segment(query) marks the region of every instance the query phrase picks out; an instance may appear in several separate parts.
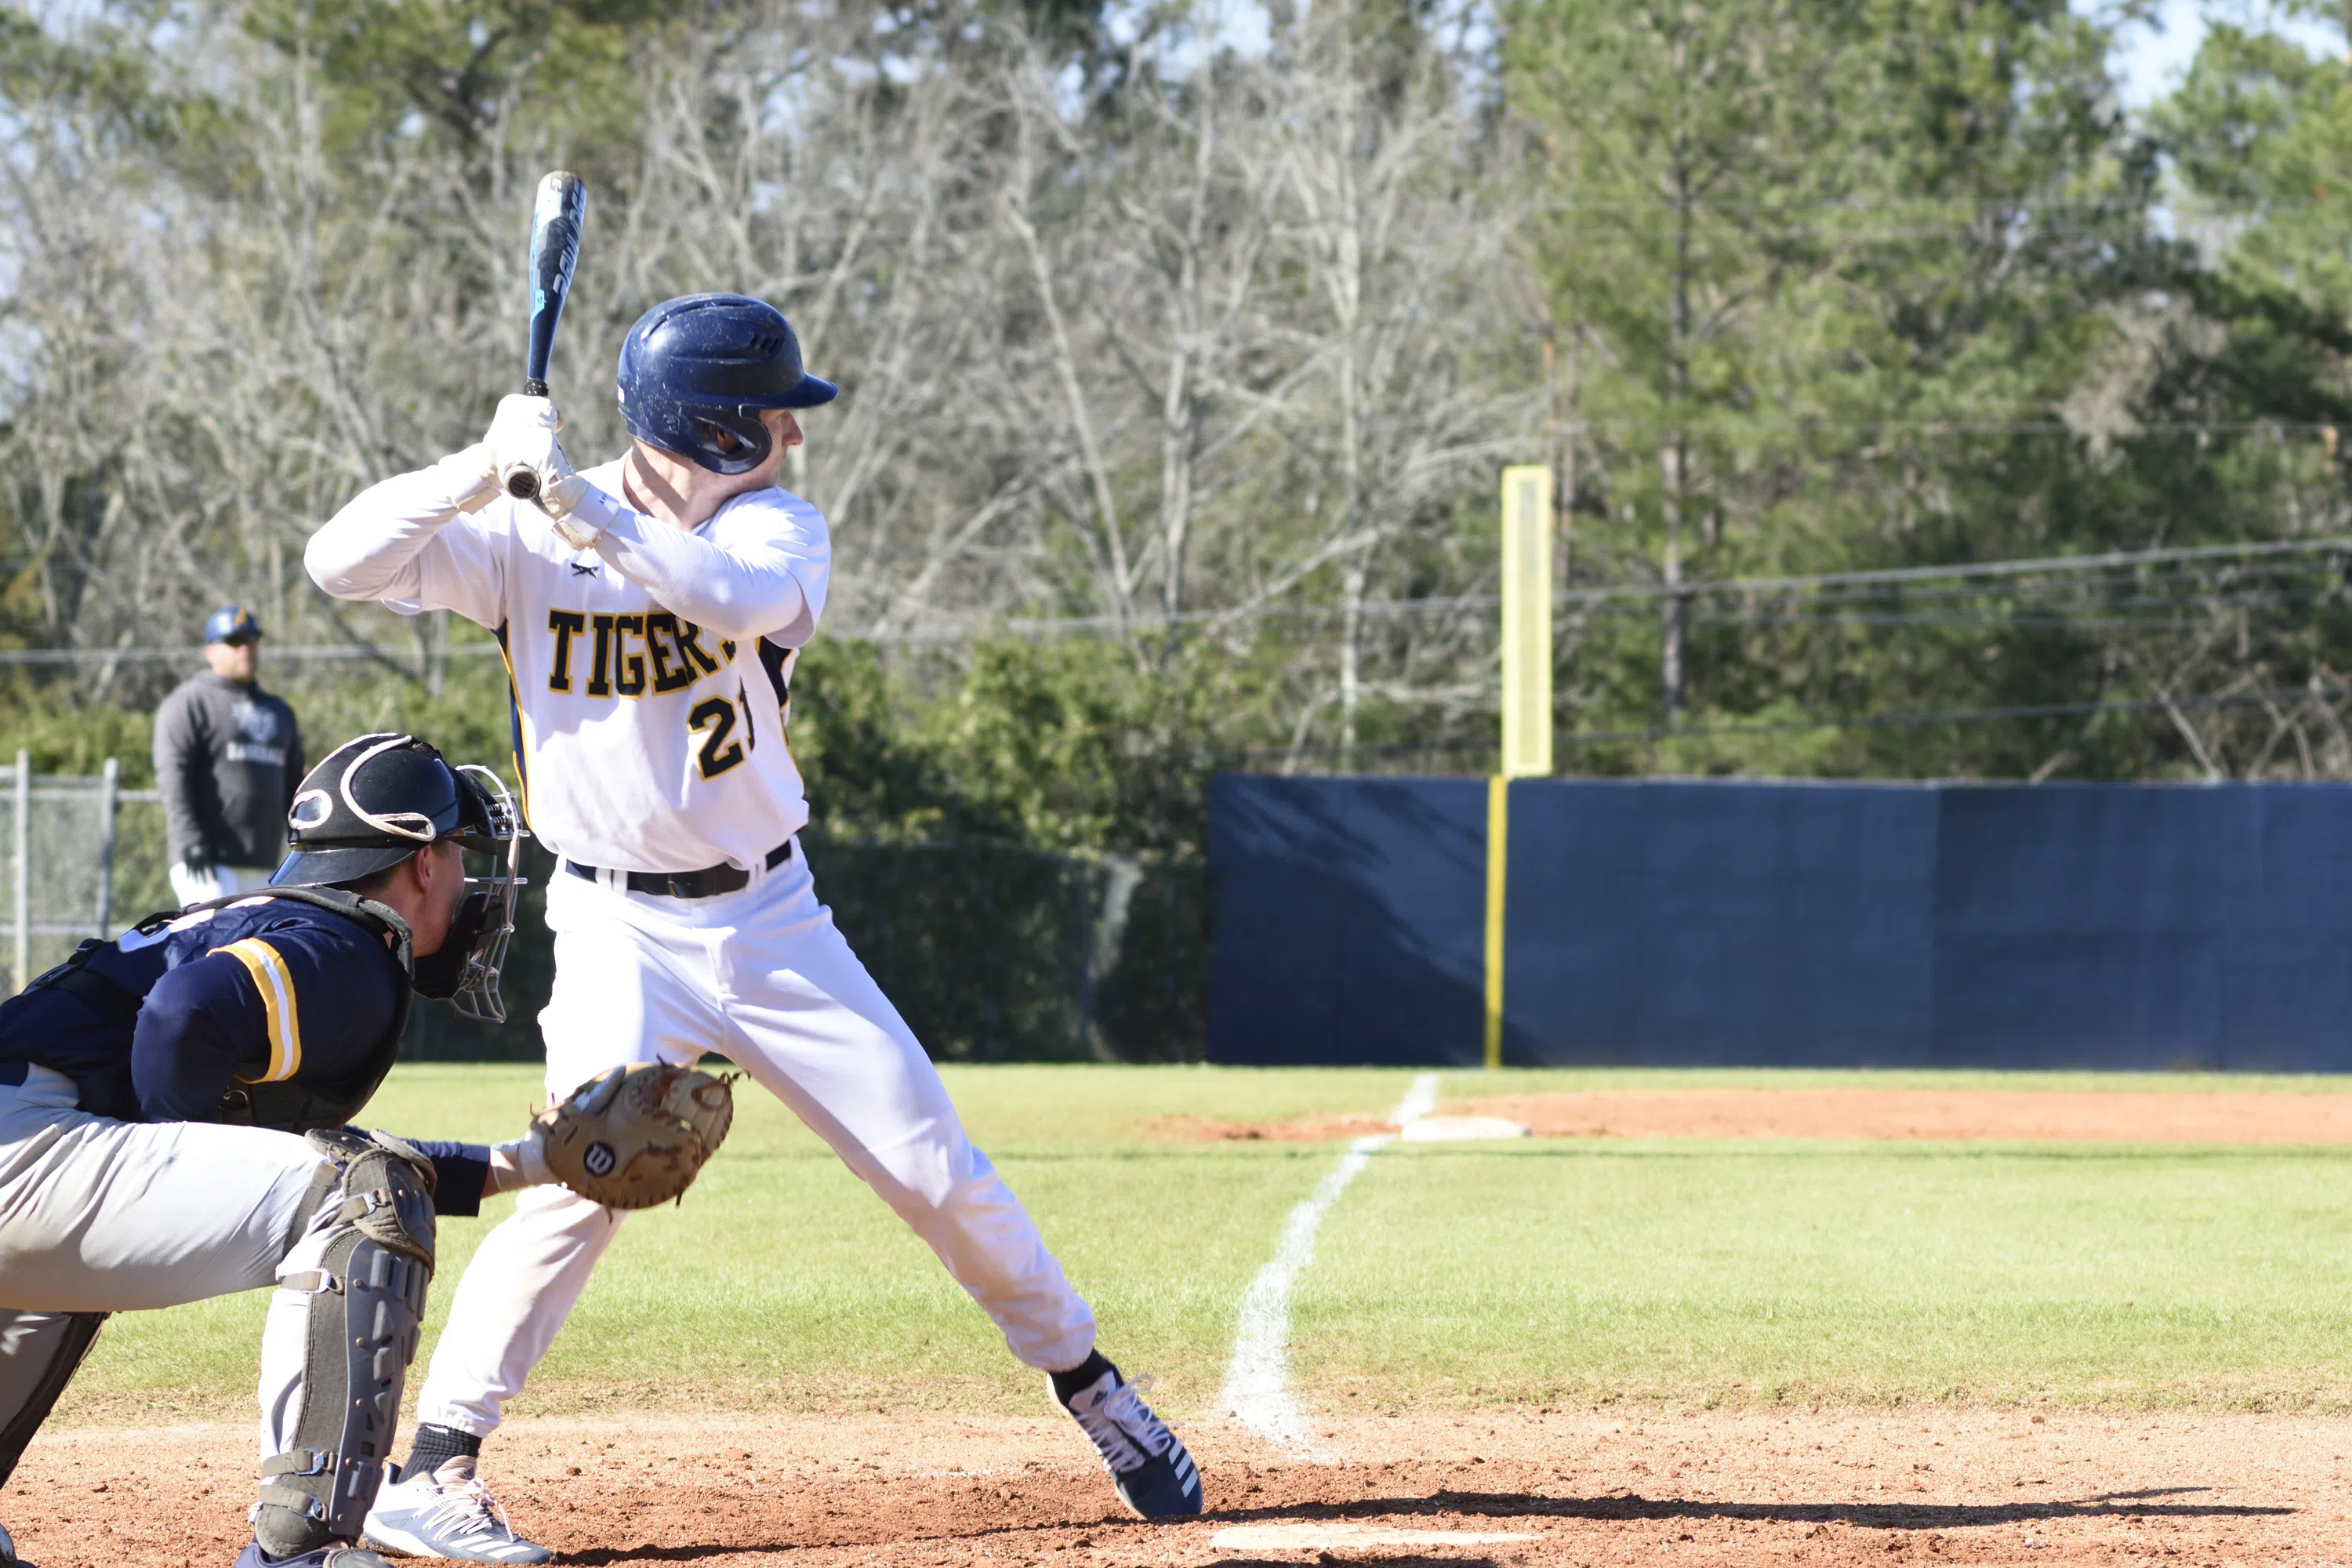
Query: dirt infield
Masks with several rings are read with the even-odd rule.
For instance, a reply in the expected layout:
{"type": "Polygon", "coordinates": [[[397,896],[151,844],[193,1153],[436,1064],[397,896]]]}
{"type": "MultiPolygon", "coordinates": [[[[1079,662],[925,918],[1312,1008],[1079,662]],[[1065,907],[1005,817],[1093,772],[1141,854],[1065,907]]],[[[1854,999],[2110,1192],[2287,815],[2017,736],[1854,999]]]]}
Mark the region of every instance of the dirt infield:
{"type": "MultiPolygon", "coordinates": [[[[2352,1143],[2352,1095],[2341,1094],[1758,1089],[1608,1090],[1446,1101],[1444,1114],[1503,1117],[1545,1137],[1841,1138],[1845,1139],[2300,1144],[2352,1143]]],[[[1251,1123],[1164,1116],[1154,1120],[1150,1130],[1160,1136],[1199,1140],[1339,1140],[1391,1130],[1375,1119],[1251,1123]]]]}
{"type": "MultiPolygon", "coordinates": [[[[1326,1426],[1328,1462],[1285,1461],[1232,1426],[1197,1422],[1185,1429],[1206,1475],[1211,1517],[1173,1527],[1127,1521],[1071,1428],[1057,1421],[948,1418],[527,1420],[512,1423],[489,1447],[490,1471],[518,1525],[578,1564],[945,1568],[1014,1563],[1130,1568],[1320,1563],[1833,1564],[1837,1563],[2322,1563],[2352,1561],[2351,1421],[2325,1417],[2034,1416],[2019,1412],[1629,1415],[1576,1412],[1349,1418],[1326,1426]]],[[[242,1424],[152,1429],[70,1428],[39,1436],[0,1502],[0,1514],[40,1568],[225,1565],[243,1541],[252,1429],[242,1424]]]]}

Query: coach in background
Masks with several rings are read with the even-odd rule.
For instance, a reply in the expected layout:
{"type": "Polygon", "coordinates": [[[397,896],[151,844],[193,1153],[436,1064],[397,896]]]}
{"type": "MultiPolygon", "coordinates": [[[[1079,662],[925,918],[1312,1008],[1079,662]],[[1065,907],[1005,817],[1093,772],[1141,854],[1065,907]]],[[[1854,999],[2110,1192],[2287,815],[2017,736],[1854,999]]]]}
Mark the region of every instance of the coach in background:
{"type": "Polygon", "coordinates": [[[173,689],[156,712],[152,762],[167,815],[171,884],[183,906],[262,887],[284,852],[286,821],[305,762],[295,714],[285,700],[260,689],[256,679],[261,628],[249,609],[232,605],[215,611],[204,626],[204,651],[209,668],[173,689]]]}

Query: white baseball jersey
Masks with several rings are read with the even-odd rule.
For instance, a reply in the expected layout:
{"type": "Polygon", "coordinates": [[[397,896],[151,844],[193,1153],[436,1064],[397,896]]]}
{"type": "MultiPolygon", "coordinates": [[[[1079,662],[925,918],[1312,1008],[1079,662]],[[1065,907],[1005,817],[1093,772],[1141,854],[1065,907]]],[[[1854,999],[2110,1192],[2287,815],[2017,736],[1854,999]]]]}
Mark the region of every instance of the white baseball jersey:
{"type": "MultiPolygon", "coordinates": [[[[821,614],[829,567],[829,536],[824,516],[804,500],[774,487],[734,497],[693,531],[634,516],[583,552],[566,545],[537,507],[499,495],[474,514],[455,514],[435,469],[391,479],[362,494],[313,539],[312,573],[338,596],[375,596],[403,613],[447,607],[499,634],[513,686],[517,757],[531,830],[554,851],[578,863],[623,870],[688,871],[725,862],[751,869],[807,823],[807,806],[784,732],[791,667],[821,614]]],[[[617,499],[624,493],[619,461],[583,472],[583,479],[617,499]]]]}

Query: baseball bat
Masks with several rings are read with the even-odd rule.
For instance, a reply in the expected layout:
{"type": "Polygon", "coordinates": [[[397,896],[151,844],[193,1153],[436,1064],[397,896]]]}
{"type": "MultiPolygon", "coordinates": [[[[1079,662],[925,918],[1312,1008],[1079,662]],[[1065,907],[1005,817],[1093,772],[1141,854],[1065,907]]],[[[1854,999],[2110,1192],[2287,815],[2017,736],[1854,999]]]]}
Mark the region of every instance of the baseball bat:
{"type": "MultiPolygon", "coordinates": [[[[529,242],[528,262],[531,304],[522,392],[526,395],[545,397],[548,394],[546,375],[560,318],[572,281],[584,220],[585,187],[578,174],[559,171],[546,174],[538,186],[529,242]]],[[[507,492],[520,500],[535,500],[540,485],[536,470],[518,465],[501,477],[507,492]]]]}

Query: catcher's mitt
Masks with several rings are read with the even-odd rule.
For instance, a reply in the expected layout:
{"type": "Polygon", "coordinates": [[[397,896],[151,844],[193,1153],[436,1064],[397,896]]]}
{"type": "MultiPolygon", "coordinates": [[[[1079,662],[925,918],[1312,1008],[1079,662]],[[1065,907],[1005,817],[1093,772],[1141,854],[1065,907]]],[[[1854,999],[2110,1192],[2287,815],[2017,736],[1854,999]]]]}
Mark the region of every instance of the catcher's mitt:
{"type": "Polygon", "coordinates": [[[719,1146],[732,1121],[732,1077],[668,1064],[642,1062],[601,1073],[537,1116],[546,1164],[560,1183],[586,1198],[616,1209],[641,1209],[679,1198],[719,1146]]]}

